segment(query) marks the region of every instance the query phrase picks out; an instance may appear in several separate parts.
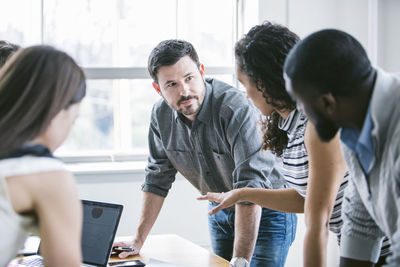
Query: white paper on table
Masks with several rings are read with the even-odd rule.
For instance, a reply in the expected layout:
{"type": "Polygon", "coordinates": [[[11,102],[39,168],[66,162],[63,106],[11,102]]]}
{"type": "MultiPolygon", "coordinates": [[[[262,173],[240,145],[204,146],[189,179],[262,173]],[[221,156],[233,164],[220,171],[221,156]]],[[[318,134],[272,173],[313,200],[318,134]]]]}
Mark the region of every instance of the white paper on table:
{"type": "Polygon", "coordinates": [[[149,259],[151,260],[146,264],[146,267],[186,267],[183,265],[181,265],[165,262],[153,259],[149,259]]]}

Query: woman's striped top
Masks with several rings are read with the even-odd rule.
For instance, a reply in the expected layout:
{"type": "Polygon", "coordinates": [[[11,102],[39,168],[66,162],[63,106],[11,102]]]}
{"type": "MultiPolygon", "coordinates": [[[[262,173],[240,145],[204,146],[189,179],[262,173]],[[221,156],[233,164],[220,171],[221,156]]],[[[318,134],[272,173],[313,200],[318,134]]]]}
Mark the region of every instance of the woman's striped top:
{"type": "MultiPolygon", "coordinates": [[[[295,108],[290,114],[287,119],[281,119],[279,122],[279,128],[287,133],[288,139],[288,144],[282,155],[283,167],[283,174],[290,187],[296,190],[305,199],[307,190],[309,165],[308,164],[308,155],[304,143],[304,137],[307,121],[306,116],[295,108]]],[[[341,207],[343,198],[344,190],[348,183],[348,173],[346,173],[340,186],[330,220],[329,225],[330,230],[338,236],[339,243],[340,241],[340,232],[343,222],[341,216],[341,207]]],[[[382,248],[381,255],[385,255],[389,253],[390,247],[389,242],[386,237],[382,248]]]]}

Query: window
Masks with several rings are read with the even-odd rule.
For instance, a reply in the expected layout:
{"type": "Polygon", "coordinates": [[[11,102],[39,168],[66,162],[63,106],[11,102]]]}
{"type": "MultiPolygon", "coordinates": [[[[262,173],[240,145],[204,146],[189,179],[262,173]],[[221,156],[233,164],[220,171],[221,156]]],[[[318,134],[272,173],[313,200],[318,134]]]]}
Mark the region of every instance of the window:
{"type": "Polygon", "coordinates": [[[69,53],[85,71],[88,85],[87,96],[82,102],[81,113],[68,139],[57,152],[59,156],[81,160],[114,160],[118,158],[144,158],[147,153],[147,136],[151,107],[160,98],[152,87],[146,67],[148,54],[162,40],[176,38],[190,41],[195,47],[206,70],[206,74],[223,80],[229,83],[235,83],[233,76],[233,47],[238,35],[238,12],[245,5],[239,0],[145,0],[17,0],[7,2],[7,8],[0,9],[0,38],[25,46],[43,43],[52,45],[69,53]]]}

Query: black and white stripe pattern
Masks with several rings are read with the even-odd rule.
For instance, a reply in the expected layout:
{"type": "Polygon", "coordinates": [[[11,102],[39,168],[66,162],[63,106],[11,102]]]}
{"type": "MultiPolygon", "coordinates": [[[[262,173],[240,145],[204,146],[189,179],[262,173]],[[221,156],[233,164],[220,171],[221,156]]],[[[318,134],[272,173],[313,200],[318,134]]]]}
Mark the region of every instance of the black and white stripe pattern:
{"type": "MultiPolygon", "coordinates": [[[[308,178],[308,155],[304,143],[304,137],[307,121],[307,117],[296,109],[290,113],[287,119],[283,120],[282,118],[279,124],[279,128],[287,132],[288,138],[288,144],[282,155],[283,169],[283,174],[290,187],[294,188],[301,196],[306,197],[308,178]]],[[[338,241],[340,244],[340,232],[343,222],[341,216],[341,208],[344,191],[348,183],[348,173],[346,173],[338,192],[332,213],[329,224],[330,230],[338,236],[338,241]]],[[[386,255],[390,253],[390,243],[386,237],[382,246],[381,255],[386,255]]]]}

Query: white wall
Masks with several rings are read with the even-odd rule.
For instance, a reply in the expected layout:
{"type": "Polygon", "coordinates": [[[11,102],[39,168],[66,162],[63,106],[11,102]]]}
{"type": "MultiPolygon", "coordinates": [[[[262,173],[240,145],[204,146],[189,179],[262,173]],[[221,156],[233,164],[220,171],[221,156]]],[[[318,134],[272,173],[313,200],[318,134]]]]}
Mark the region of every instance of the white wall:
{"type": "Polygon", "coordinates": [[[294,0],[287,1],[260,0],[259,19],[260,24],[263,20],[268,20],[285,25],[291,30],[303,38],[312,32],[326,28],[336,28],[348,32],[356,37],[363,45],[366,49],[368,45],[368,1],[364,0],[294,0]]]}
{"type": "Polygon", "coordinates": [[[400,72],[400,36],[398,28],[400,24],[400,1],[396,0],[288,0],[284,1],[268,0],[259,0],[259,23],[267,20],[279,23],[287,26],[302,38],[315,31],[326,28],[335,28],[348,32],[358,39],[367,51],[372,63],[388,71],[400,72]]]}
{"type": "Polygon", "coordinates": [[[396,0],[379,0],[379,9],[378,16],[379,20],[378,29],[378,65],[384,69],[388,71],[395,72],[400,72],[400,33],[399,29],[400,23],[400,1],[396,0]]]}

